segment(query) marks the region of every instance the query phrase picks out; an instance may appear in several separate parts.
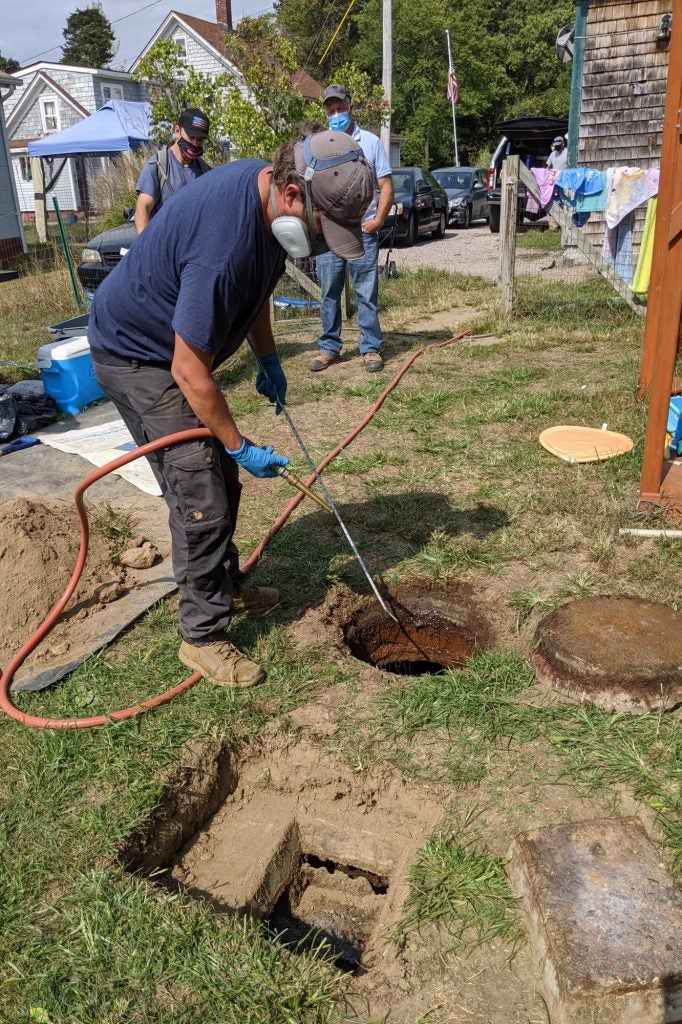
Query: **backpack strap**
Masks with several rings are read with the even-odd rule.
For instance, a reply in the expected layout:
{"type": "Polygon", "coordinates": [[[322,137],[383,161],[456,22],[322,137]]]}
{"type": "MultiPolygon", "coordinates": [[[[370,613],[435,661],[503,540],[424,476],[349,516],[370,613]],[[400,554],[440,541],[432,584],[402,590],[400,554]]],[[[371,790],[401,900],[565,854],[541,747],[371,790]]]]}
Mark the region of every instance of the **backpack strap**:
{"type": "Polygon", "coordinates": [[[165,185],[172,196],[176,192],[170,181],[168,175],[169,147],[164,147],[157,152],[156,159],[157,173],[159,185],[159,199],[164,187],[165,185]]]}

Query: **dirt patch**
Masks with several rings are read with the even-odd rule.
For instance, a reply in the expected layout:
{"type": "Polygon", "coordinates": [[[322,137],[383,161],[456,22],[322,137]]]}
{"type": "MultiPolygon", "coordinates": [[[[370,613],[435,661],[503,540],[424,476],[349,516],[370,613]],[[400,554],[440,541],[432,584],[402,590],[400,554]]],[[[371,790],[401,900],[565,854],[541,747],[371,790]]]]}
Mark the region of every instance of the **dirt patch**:
{"type": "MultiPolygon", "coordinates": [[[[0,589],[0,621],[3,625],[0,641],[0,665],[4,665],[38,626],[64,591],[76,564],[80,541],[80,526],[75,510],[62,503],[36,501],[24,498],[15,498],[0,504],[0,563],[2,567],[2,585],[0,589]]],[[[91,531],[87,563],[76,590],[61,621],[32,657],[33,662],[42,662],[63,654],[89,632],[87,620],[94,610],[124,594],[125,571],[114,563],[117,546],[97,528],[97,514],[91,518],[91,531]]]]}

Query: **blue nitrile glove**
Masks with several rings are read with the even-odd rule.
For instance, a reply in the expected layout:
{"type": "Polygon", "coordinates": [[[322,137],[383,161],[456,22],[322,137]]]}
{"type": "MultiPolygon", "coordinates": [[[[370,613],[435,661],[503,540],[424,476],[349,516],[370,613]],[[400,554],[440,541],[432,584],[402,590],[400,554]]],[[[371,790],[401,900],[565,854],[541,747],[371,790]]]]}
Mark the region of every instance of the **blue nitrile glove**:
{"type": "Polygon", "coordinates": [[[276,414],[279,415],[285,402],[287,387],[287,380],[281,365],[279,357],[276,352],[260,357],[261,366],[256,377],[256,389],[258,393],[268,398],[271,403],[276,403],[276,414]]]}
{"type": "Polygon", "coordinates": [[[275,477],[277,473],[277,467],[288,465],[289,460],[286,456],[274,454],[274,446],[260,447],[249,442],[244,438],[239,449],[235,450],[226,449],[227,454],[232,457],[239,466],[258,478],[275,477]]]}

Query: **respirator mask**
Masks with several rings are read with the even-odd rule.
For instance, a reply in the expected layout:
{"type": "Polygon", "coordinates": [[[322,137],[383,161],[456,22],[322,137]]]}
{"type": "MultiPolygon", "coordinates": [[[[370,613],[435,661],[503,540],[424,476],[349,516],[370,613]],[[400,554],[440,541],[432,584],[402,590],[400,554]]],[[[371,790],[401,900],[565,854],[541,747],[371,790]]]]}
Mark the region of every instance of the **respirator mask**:
{"type": "Polygon", "coordinates": [[[271,226],[272,232],[276,240],[285,250],[289,256],[296,259],[320,255],[329,251],[323,236],[317,233],[315,226],[310,181],[304,181],[306,221],[292,215],[281,215],[278,207],[274,182],[271,176],[270,183],[270,196],[272,208],[275,216],[271,226]]]}

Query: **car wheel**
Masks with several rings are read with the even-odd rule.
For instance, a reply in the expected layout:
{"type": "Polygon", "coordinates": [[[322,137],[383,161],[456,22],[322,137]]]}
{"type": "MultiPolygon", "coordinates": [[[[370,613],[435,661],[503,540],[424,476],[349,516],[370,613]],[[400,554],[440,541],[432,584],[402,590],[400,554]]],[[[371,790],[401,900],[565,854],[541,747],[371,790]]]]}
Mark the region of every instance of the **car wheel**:
{"type": "Polygon", "coordinates": [[[410,247],[414,245],[416,239],[417,231],[416,221],[414,213],[411,213],[408,220],[406,233],[403,239],[403,245],[406,247],[410,247]]]}
{"type": "Polygon", "coordinates": [[[447,225],[445,212],[441,211],[437,227],[431,232],[432,238],[437,239],[443,239],[447,225]]]}
{"type": "Polygon", "coordinates": [[[465,229],[468,229],[471,223],[472,217],[472,208],[470,203],[465,208],[463,221],[461,226],[465,229]]]}
{"type": "Polygon", "coordinates": [[[489,220],[488,220],[490,231],[493,233],[500,233],[500,206],[490,206],[489,211],[489,220]]]}

